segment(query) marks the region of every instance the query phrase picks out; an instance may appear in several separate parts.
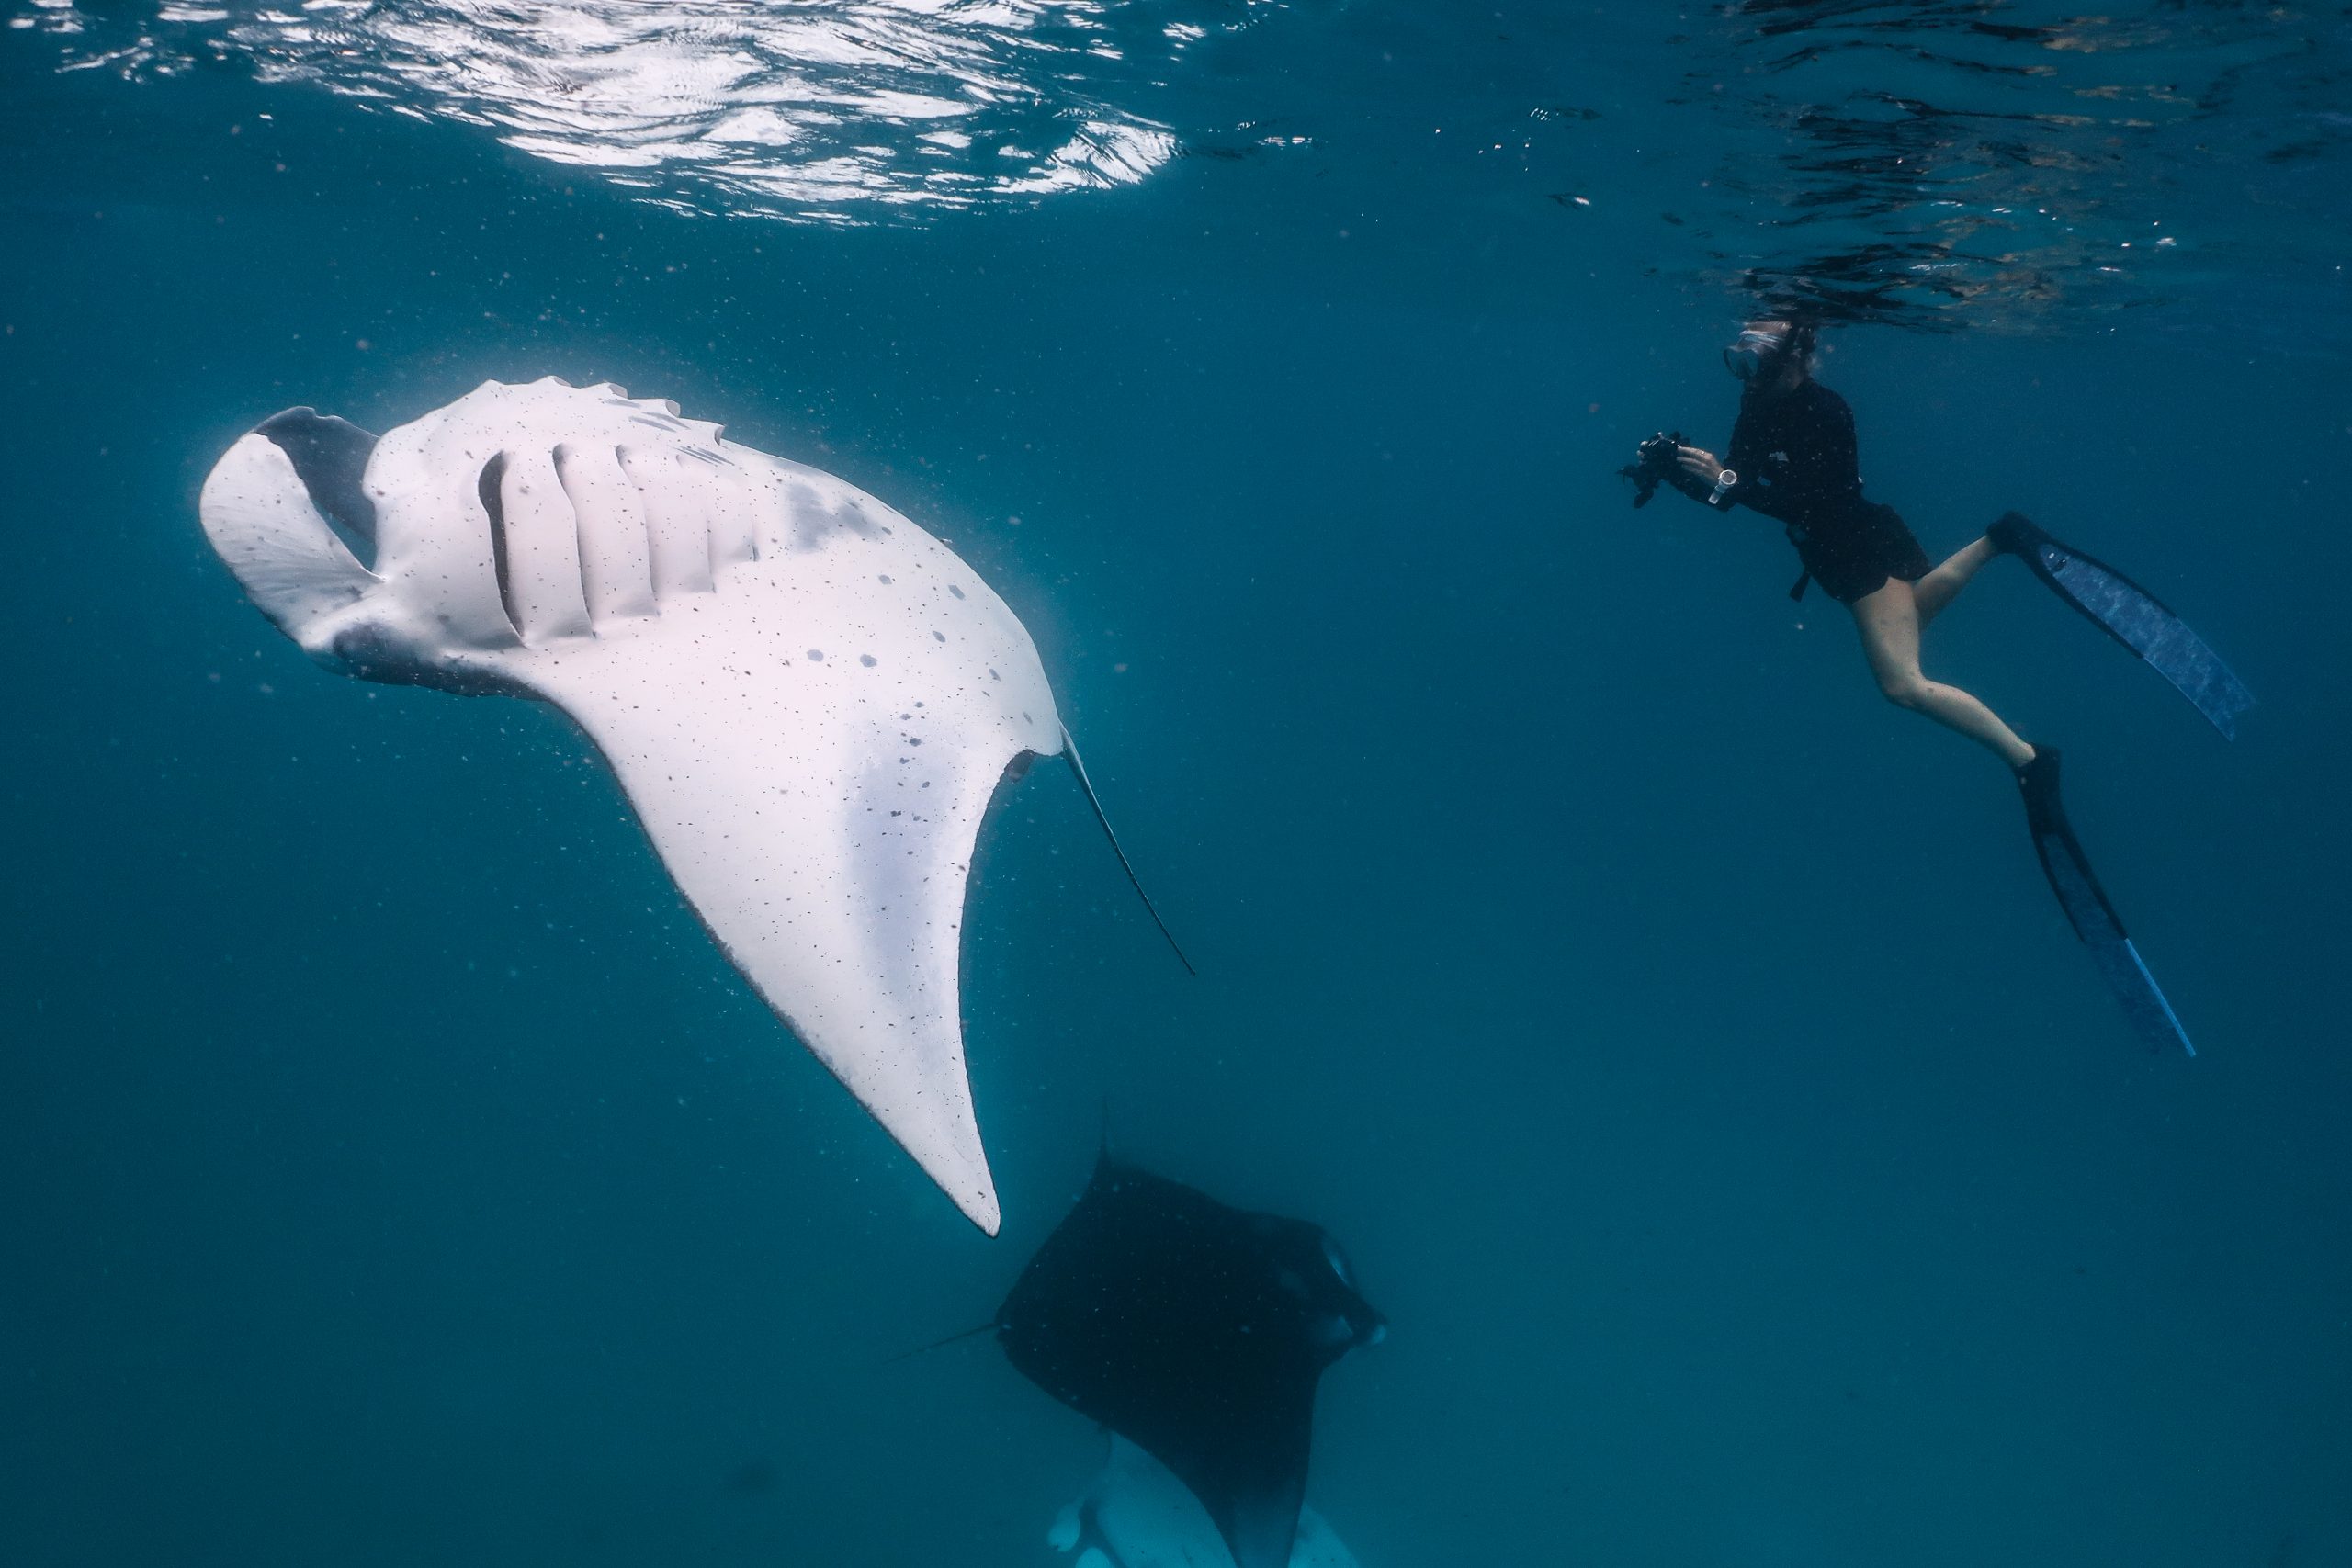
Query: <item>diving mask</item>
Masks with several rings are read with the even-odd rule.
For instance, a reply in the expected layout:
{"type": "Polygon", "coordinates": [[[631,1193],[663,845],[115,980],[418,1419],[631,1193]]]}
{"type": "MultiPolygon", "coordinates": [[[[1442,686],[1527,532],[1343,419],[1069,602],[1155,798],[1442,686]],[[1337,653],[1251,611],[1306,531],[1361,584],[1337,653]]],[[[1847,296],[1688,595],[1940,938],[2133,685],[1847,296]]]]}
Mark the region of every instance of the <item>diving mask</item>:
{"type": "Polygon", "coordinates": [[[1723,350],[1724,363],[1732,375],[1745,384],[1762,380],[1775,369],[1790,345],[1791,329],[1784,326],[1767,328],[1750,326],[1742,330],[1735,343],[1723,350]]]}

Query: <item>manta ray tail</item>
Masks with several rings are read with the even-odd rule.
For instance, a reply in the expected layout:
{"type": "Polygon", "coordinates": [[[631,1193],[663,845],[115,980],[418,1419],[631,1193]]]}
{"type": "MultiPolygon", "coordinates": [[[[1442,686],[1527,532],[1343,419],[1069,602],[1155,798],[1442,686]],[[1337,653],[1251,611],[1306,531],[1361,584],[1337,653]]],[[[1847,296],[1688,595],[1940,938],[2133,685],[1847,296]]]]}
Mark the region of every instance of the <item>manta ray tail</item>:
{"type": "Polygon", "coordinates": [[[889,1358],[881,1364],[887,1366],[899,1364],[907,1360],[995,1330],[1000,1325],[994,1321],[990,1321],[910,1349],[889,1358]]]}
{"type": "Polygon", "coordinates": [[[1197,972],[1157,909],[1119,840],[1086,771],[1074,739],[1065,724],[1063,728],[1064,750],[1080,787],[1122,867],[1153,920],[1189,975],[1196,976],[1197,972]]]}

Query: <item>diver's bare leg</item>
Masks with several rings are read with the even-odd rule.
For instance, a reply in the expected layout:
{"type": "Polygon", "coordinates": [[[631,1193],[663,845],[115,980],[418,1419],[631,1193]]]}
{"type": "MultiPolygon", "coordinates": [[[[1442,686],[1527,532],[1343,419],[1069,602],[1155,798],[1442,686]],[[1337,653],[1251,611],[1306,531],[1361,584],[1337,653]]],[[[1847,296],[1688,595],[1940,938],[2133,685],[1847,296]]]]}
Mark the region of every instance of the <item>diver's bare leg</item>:
{"type": "Polygon", "coordinates": [[[1912,584],[1892,578],[1884,585],[1849,605],[1861,637],[1865,653],[1883,694],[1894,705],[1921,714],[1993,750],[2014,768],[2031,761],[2033,750],[1976,697],[1958,688],[1925,678],[1919,665],[1919,629],[1921,615],[1912,584]]]}
{"type": "Polygon", "coordinates": [[[1923,629],[1960,593],[1979,570],[1996,554],[1991,540],[1981,536],[1942,562],[1913,585],[1919,626],[1923,629]]]}

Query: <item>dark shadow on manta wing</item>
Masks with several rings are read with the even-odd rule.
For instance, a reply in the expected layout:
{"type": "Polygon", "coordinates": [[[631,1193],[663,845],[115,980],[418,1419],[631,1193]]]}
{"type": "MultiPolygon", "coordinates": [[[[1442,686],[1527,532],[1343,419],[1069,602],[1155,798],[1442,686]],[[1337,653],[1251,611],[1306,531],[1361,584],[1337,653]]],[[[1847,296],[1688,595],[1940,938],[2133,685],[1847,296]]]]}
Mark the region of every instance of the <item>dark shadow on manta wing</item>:
{"type": "Polygon", "coordinates": [[[997,1337],[1015,1368],[1054,1397],[1146,1450],[1193,1491],[1242,1568],[1283,1568],[1290,1559],[1307,1472],[1315,1391],[1322,1372],[1350,1348],[1382,1338],[1385,1322],[1356,1291],[1340,1251],[1321,1228],[1306,1222],[1234,1209],[1182,1185],[1105,1156],[1074,1208],[1032,1258],[996,1316],[997,1337]]]}

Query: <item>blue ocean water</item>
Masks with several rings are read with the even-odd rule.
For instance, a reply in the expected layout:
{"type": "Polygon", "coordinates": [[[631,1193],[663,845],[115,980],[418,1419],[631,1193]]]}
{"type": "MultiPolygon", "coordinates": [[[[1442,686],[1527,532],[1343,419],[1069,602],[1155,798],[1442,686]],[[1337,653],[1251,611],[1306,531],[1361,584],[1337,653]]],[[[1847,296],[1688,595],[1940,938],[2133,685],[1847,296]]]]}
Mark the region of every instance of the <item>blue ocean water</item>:
{"type": "Polygon", "coordinates": [[[984,1318],[1087,1175],[1105,1111],[1123,1151],[1235,1202],[1315,1217],[1343,1239],[1393,1335],[1326,1379],[1310,1498],[1367,1566],[1511,1562],[1740,1568],[2352,1562],[2352,1077],[2335,987],[2347,930],[2346,361],[2350,35],[2342,7],[2153,5],[2090,19],[2025,6],[1770,4],[1702,10],[1327,4],[718,5],[122,6],[38,0],[0,28],[0,536],[7,545],[0,708],[0,1562],[19,1564],[1033,1564],[1102,1444],[979,1342],[889,1361],[984,1318]],[[1171,963],[1058,769],[1011,788],[984,830],[965,948],[971,1075],[1007,1224],[979,1236],[753,998],[677,897],[588,744],[548,711],[331,677],[255,615],[196,526],[196,488],[239,433],[298,402],[387,429],[494,378],[612,379],[862,485],[953,543],[1024,618],[1127,844],[1202,973],[1171,963]],[[1939,556],[2012,506],[2130,570],[2210,637],[2262,699],[2231,744],[2010,562],[1995,563],[1928,636],[1927,666],[2065,751],[2075,822],[2202,1054],[2145,1055],[2048,896],[1997,763],[1876,696],[1841,610],[1783,595],[1795,563],[1770,524],[1629,501],[1613,469],[1659,427],[1720,442],[1736,403],[1715,350],[1753,299],[1791,292],[1831,316],[1824,375],[1856,408],[1867,479],[1939,556]]]}

